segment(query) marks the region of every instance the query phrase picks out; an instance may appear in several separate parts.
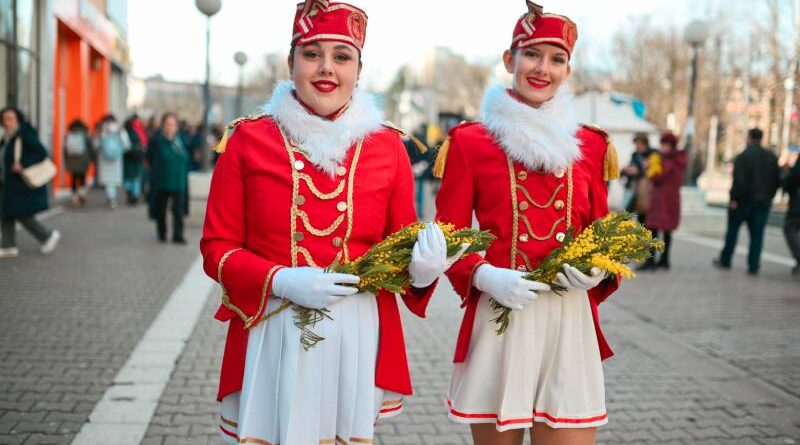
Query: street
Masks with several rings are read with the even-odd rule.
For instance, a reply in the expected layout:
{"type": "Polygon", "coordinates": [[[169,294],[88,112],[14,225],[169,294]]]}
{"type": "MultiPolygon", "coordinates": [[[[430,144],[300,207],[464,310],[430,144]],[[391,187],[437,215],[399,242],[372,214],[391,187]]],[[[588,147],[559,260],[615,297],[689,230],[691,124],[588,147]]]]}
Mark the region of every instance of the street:
{"type": "MultiPolygon", "coordinates": [[[[716,239],[679,234],[673,248],[673,270],[642,274],[626,284],[600,308],[604,328],[616,355],[605,362],[609,424],[599,430],[598,444],[800,444],[800,312],[800,281],[789,276],[789,267],[779,261],[764,261],[759,277],[745,275],[744,258],[738,254],[732,271],[720,271],[711,267],[716,239]]],[[[147,219],[144,206],[107,212],[96,193],[89,209],[54,212],[46,221],[65,234],[60,247],[50,256],[41,256],[27,233],[19,233],[21,257],[0,261],[0,444],[72,444],[108,390],[120,384],[120,371],[158,316],[168,299],[185,277],[205,281],[189,268],[198,259],[199,221],[187,226],[188,246],[156,243],[153,223],[147,219]]],[[[162,391],[155,395],[153,416],[131,422],[131,431],[141,427],[142,444],[222,444],[217,435],[216,387],[226,327],[212,318],[219,299],[217,286],[195,295],[202,308],[186,327],[189,340],[173,352],[178,361],[163,374],[162,391]]],[[[434,296],[426,320],[417,319],[403,309],[404,324],[416,395],[407,399],[404,414],[379,424],[376,444],[471,444],[468,427],[448,420],[443,400],[449,381],[453,346],[461,315],[456,295],[445,281],[434,296]]],[[[779,242],[768,240],[766,250],[777,258],[789,259],[779,242]]],[[[96,443],[127,443],[95,436],[96,443]]],[[[113,423],[114,412],[105,412],[104,417],[113,423]]],[[[122,406],[128,399],[111,399],[122,406]]]]}

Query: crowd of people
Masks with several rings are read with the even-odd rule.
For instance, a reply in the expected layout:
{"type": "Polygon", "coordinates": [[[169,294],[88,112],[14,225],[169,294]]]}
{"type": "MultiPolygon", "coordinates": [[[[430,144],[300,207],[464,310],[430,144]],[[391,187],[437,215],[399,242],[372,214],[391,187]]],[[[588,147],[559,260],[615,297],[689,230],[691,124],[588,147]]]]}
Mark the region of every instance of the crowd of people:
{"type": "MultiPolygon", "coordinates": [[[[149,217],[155,221],[157,240],[167,242],[167,212],[169,208],[172,221],[171,242],[184,245],[183,220],[188,211],[188,172],[200,168],[203,133],[198,126],[190,126],[184,121],[180,121],[175,113],[166,112],[159,121],[151,117],[146,125],[138,115],[132,114],[121,125],[112,113],[99,120],[92,130],[82,119],[75,119],[68,125],[62,143],[63,162],[71,189],[69,207],[80,208],[88,205],[87,193],[93,185],[103,189],[106,207],[112,211],[118,208],[120,189],[124,192],[126,203],[131,206],[146,202],[149,217]]],[[[37,131],[21,111],[13,107],[2,109],[2,138],[0,144],[0,208],[2,214],[2,244],[0,258],[19,256],[16,240],[16,222],[20,223],[41,245],[40,251],[45,254],[52,252],[60,242],[61,232],[46,227],[35,215],[49,208],[50,194],[46,184],[34,186],[26,182],[22,171],[44,162],[49,162],[49,152],[42,143],[37,131]]]]}

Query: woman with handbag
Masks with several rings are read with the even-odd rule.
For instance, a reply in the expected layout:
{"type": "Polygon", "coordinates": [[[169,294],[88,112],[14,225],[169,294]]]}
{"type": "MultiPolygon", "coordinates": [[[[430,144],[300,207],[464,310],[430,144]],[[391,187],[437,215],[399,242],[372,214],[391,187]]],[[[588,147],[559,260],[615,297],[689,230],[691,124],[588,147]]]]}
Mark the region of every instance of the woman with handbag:
{"type": "Polygon", "coordinates": [[[21,111],[13,107],[6,107],[0,113],[0,119],[3,129],[3,136],[0,140],[0,208],[2,212],[2,245],[0,249],[0,258],[15,257],[19,255],[15,237],[15,223],[18,222],[41,243],[41,253],[48,254],[56,248],[61,236],[59,231],[47,227],[37,220],[34,215],[48,208],[48,195],[46,183],[37,186],[29,183],[33,178],[24,178],[25,170],[48,161],[48,153],[39,140],[36,130],[26,122],[21,111]]]}

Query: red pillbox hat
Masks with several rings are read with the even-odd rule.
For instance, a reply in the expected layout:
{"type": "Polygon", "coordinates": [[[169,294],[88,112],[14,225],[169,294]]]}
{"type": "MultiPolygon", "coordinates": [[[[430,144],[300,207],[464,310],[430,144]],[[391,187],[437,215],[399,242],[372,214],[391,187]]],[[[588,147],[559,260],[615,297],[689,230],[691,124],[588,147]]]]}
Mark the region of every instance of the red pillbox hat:
{"type": "Polygon", "coordinates": [[[529,11],[521,16],[514,29],[511,50],[521,48],[542,43],[548,43],[561,47],[571,56],[578,36],[577,27],[573,21],[565,16],[543,12],[543,7],[529,0],[525,0],[529,11]]]}
{"type": "Polygon", "coordinates": [[[364,11],[354,6],[344,3],[335,3],[324,0],[306,0],[305,2],[298,4],[294,21],[292,43],[296,45],[304,45],[315,41],[326,40],[338,41],[350,44],[361,50],[365,42],[367,21],[367,16],[364,11]]]}

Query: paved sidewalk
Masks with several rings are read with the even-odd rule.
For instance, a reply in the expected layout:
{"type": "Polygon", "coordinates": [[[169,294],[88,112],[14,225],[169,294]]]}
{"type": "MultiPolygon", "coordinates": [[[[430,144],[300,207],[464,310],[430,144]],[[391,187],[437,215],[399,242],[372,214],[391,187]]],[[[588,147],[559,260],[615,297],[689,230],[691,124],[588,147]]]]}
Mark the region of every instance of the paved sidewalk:
{"type": "Polygon", "coordinates": [[[37,246],[25,232],[18,233],[21,257],[0,260],[0,421],[0,444],[69,444],[166,299],[197,255],[198,227],[187,227],[189,246],[161,245],[155,241],[154,224],[147,219],[145,206],[130,208],[122,206],[115,212],[104,210],[101,195],[93,192],[91,206],[85,210],[68,210],[47,220],[48,225],[61,230],[63,237],[59,248],[50,256],[39,255],[37,246]]]}
{"type": "MultiPolygon", "coordinates": [[[[765,263],[762,275],[753,280],[741,271],[718,272],[710,268],[711,251],[704,247],[678,241],[675,247],[675,265],[673,271],[641,275],[637,280],[629,282],[601,310],[605,328],[617,355],[605,363],[610,424],[600,430],[598,443],[673,444],[791,444],[800,442],[800,427],[796,414],[800,408],[796,385],[800,350],[793,342],[800,334],[796,321],[800,315],[800,282],[788,279],[788,268],[765,263]]],[[[405,313],[404,324],[416,395],[407,400],[405,413],[378,425],[377,444],[471,444],[468,427],[447,420],[443,400],[448,384],[454,340],[461,314],[453,291],[444,285],[434,298],[425,321],[405,313]]],[[[216,432],[216,382],[225,330],[211,318],[217,302],[211,300],[166,390],[143,444],[221,444],[216,432]]]]}

